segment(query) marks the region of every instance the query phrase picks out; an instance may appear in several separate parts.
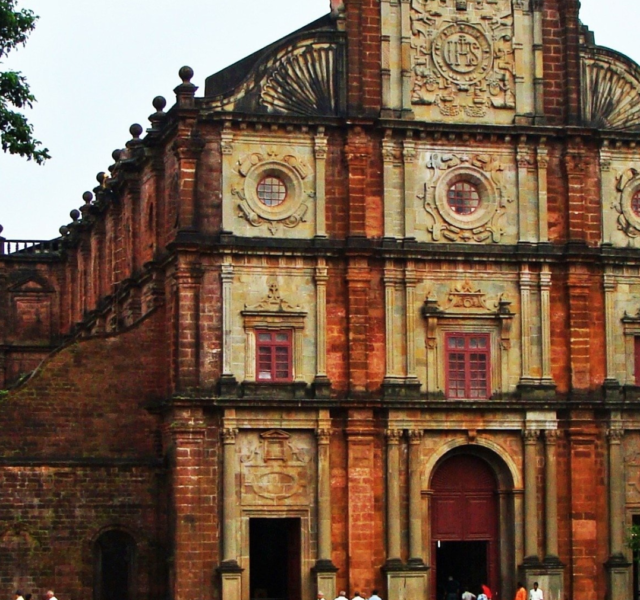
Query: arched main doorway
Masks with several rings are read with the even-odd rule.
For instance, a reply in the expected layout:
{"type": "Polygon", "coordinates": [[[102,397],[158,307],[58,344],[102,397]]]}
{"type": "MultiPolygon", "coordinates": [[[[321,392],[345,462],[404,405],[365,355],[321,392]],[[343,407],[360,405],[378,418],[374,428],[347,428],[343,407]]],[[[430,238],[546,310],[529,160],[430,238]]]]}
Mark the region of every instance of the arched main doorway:
{"type": "Polygon", "coordinates": [[[432,550],[431,558],[433,598],[444,598],[444,587],[450,576],[477,595],[480,584],[487,583],[492,589],[496,589],[499,576],[499,519],[498,488],[495,474],[490,465],[481,458],[467,454],[456,454],[444,459],[435,470],[431,483],[432,494],[431,529],[432,550]]]}

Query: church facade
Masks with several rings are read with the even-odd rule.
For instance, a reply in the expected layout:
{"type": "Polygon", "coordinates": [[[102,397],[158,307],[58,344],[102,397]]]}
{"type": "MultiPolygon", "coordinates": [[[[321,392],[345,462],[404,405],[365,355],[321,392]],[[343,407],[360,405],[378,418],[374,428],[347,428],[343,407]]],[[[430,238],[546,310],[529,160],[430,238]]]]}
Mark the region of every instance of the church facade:
{"type": "Polygon", "coordinates": [[[440,600],[450,577],[475,591],[485,583],[501,598],[513,598],[517,581],[538,582],[548,600],[627,600],[639,597],[639,572],[631,546],[640,508],[640,66],[596,42],[580,21],[578,0],[348,0],[331,2],[331,13],[207,79],[199,95],[190,67],[182,68],[174,106],[157,96],[148,129],[132,124],[131,137],[54,241],[0,239],[0,525],[0,591],[56,589],[63,600],[258,599],[299,600],[378,590],[386,600],[440,600]]]}

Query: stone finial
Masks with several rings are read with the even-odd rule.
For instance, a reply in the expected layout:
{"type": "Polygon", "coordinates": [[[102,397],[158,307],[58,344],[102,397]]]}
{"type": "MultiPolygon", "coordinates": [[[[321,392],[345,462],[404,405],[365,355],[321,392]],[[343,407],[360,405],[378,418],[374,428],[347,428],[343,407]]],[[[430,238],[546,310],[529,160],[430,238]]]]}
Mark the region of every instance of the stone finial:
{"type": "Polygon", "coordinates": [[[70,217],[74,223],[77,222],[80,216],[80,212],[76,209],[74,209],[70,211],[70,217]]]}
{"type": "Polygon", "coordinates": [[[85,191],[82,196],[83,200],[84,200],[85,204],[90,204],[94,197],[91,191],[85,191]]]}
{"type": "Polygon", "coordinates": [[[1,236],[3,229],[3,227],[4,226],[0,225],[0,234],[1,236]]]}
{"type": "Polygon", "coordinates": [[[198,87],[191,83],[191,80],[194,74],[193,69],[187,66],[183,66],[179,71],[179,75],[183,82],[173,90],[176,93],[177,103],[180,108],[193,108],[195,105],[194,96],[198,87]]]}
{"type": "Polygon", "coordinates": [[[96,174],[96,179],[100,186],[103,186],[107,177],[106,173],[104,172],[100,172],[96,174]]]}
{"type": "Polygon", "coordinates": [[[148,117],[148,118],[152,125],[150,132],[155,132],[160,130],[162,124],[166,118],[167,114],[163,111],[167,103],[165,98],[162,96],[156,96],[151,103],[156,110],[157,111],[148,117]]]}
{"type": "Polygon", "coordinates": [[[70,230],[69,229],[67,226],[64,225],[59,228],[59,233],[64,237],[68,235],[70,230]]]}

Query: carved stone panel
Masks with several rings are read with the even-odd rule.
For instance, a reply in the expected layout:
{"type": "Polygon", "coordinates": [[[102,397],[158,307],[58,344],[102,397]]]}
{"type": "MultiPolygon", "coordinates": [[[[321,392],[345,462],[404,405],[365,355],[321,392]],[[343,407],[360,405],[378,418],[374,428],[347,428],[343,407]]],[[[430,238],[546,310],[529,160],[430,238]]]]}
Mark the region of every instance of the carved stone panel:
{"type": "Polygon", "coordinates": [[[239,464],[241,505],[244,507],[271,506],[312,506],[315,495],[316,468],[315,451],[315,439],[312,433],[290,432],[280,430],[242,432],[238,437],[237,448],[239,464]]]}
{"type": "Polygon", "coordinates": [[[432,120],[475,122],[484,121],[507,123],[513,119],[516,106],[514,44],[514,19],[510,0],[466,0],[458,2],[439,0],[411,0],[411,54],[412,84],[411,101],[417,117],[432,120]]]}
{"type": "Polygon", "coordinates": [[[314,170],[315,160],[311,137],[303,143],[299,140],[273,139],[268,135],[262,136],[258,133],[245,140],[239,137],[233,141],[231,152],[225,157],[224,174],[225,185],[224,202],[233,205],[231,226],[234,232],[246,236],[275,237],[312,237],[315,232],[316,179],[314,170]]]}
{"type": "Polygon", "coordinates": [[[418,183],[417,199],[420,206],[416,208],[416,238],[431,242],[496,243],[513,243],[517,241],[517,212],[515,204],[516,192],[514,157],[488,152],[469,153],[461,150],[434,149],[423,151],[416,165],[419,170],[416,179],[418,183]],[[458,211],[449,201],[450,190],[457,184],[472,186],[477,196],[475,206],[467,211],[458,211]]]}

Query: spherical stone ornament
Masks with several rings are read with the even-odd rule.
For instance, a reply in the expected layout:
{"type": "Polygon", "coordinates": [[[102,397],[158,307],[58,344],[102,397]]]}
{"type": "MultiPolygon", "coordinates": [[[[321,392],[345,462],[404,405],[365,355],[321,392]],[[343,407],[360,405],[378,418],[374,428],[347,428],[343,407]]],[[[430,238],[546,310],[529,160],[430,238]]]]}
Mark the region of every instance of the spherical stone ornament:
{"type": "Polygon", "coordinates": [[[462,85],[470,85],[479,82],[489,74],[493,64],[493,53],[491,41],[485,33],[478,27],[465,23],[456,23],[447,26],[437,35],[432,44],[432,57],[435,65],[442,75],[453,82],[462,85]]]}

